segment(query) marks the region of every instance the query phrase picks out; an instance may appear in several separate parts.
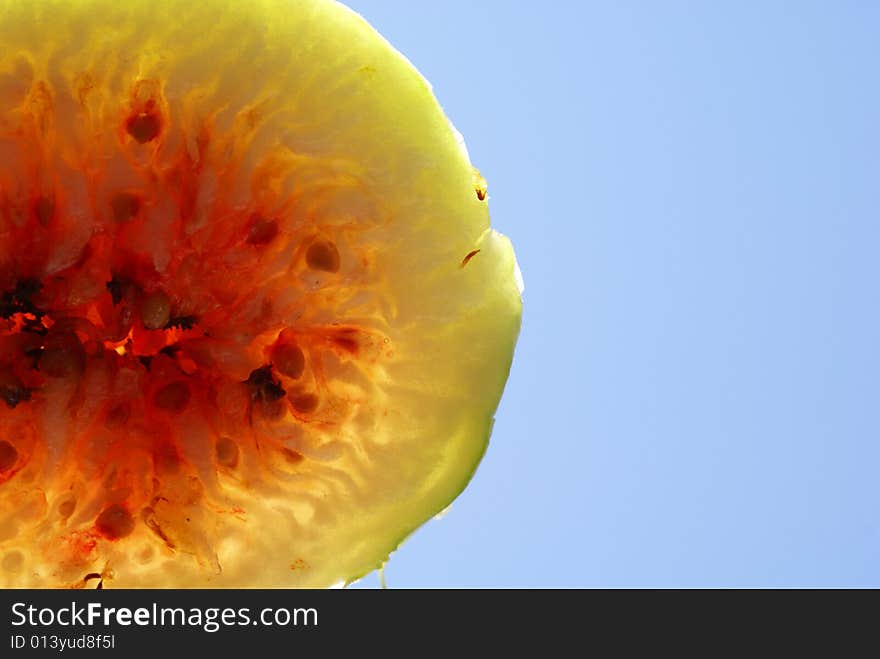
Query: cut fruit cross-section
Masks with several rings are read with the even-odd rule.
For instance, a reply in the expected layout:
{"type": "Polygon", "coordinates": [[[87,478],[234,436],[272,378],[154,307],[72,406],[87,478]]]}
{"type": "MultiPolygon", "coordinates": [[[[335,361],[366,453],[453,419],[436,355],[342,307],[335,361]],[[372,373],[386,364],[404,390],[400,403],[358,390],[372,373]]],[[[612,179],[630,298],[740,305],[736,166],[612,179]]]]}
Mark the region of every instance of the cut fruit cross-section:
{"type": "Polygon", "coordinates": [[[484,451],[512,358],[521,312],[519,277],[512,247],[489,226],[487,189],[423,77],[358,15],[334,2],[314,0],[185,1],[35,0],[0,2],[0,409],[0,586],[13,587],[254,587],[323,586],[349,582],[380,566],[407,535],[450,503],[468,483],[484,451]]]}

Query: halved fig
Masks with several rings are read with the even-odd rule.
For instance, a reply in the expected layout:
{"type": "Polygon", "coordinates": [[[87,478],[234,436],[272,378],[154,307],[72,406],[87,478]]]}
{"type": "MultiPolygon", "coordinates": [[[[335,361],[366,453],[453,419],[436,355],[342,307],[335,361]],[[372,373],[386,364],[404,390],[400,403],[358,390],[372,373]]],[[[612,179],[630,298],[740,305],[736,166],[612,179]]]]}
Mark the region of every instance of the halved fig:
{"type": "Polygon", "coordinates": [[[511,361],[522,311],[517,267],[510,243],[489,227],[486,187],[423,77],[361,18],[335,2],[312,0],[31,1],[0,4],[0,438],[0,584],[7,587],[87,587],[326,586],[351,581],[380,566],[409,533],[450,503],[468,483],[484,451],[511,361]]]}

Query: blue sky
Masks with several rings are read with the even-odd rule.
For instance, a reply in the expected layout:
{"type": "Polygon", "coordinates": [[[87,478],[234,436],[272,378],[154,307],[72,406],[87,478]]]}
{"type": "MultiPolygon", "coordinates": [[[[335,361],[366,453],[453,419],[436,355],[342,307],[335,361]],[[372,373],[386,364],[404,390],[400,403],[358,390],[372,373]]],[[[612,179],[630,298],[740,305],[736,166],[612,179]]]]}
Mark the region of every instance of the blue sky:
{"type": "MultiPolygon", "coordinates": [[[[348,0],[423,72],[467,143],[472,159],[488,180],[494,226],[513,239],[526,283],[523,331],[488,453],[472,482],[446,517],[423,527],[393,556],[385,573],[390,586],[880,586],[880,480],[878,252],[880,241],[880,89],[876,83],[880,49],[880,4],[869,2],[574,2],[348,0]]],[[[373,574],[359,585],[376,586],[373,574]]]]}

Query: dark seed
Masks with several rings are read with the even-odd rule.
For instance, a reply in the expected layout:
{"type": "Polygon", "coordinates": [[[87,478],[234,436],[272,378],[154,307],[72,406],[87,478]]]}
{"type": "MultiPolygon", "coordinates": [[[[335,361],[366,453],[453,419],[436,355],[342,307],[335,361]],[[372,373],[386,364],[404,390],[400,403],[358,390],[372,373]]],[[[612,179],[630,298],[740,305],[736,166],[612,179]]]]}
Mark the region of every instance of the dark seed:
{"type": "Polygon", "coordinates": [[[2,370],[0,373],[0,397],[6,404],[10,408],[14,408],[21,402],[30,400],[31,396],[31,391],[25,387],[15,374],[7,370],[2,370]]]}
{"type": "Polygon", "coordinates": [[[191,394],[187,383],[183,381],[177,381],[168,384],[159,389],[154,396],[154,404],[158,407],[174,414],[180,413],[186,408],[191,398],[191,394]]]}
{"type": "Polygon", "coordinates": [[[286,392],[282,387],[280,382],[273,375],[271,365],[266,365],[251,372],[245,383],[249,388],[252,401],[273,401],[278,400],[284,397],[286,392]]]}
{"type": "Polygon", "coordinates": [[[319,401],[318,397],[314,394],[310,393],[303,393],[290,397],[291,403],[296,411],[306,414],[312,412],[317,408],[319,401]]]}
{"type": "Polygon", "coordinates": [[[0,472],[6,471],[12,468],[16,463],[18,459],[18,453],[15,447],[7,441],[0,441],[0,472]]]}
{"type": "Polygon", "coordinates": [[[316,241],[307,248],[306,255],[306,263],[310,269],[334,273],[338,271],[340,267],[340,255],[334,243],[327,241],[316,241]]]}
{"type": "Polygon", "coordinates": [[[55,204],[51,199],[41,196],[34,205],[34,215],[38,222],[42,226],[47,226],[54,215],[55,209],[55,204]]]}
{"type": "Polygon", "coordinates": [[[274,347],[271,352],[271,356],[273,364],[281,374],[293,379],[297,379],[301,377],[305,366],[305,358],[303,352],[297,345],[286,343],[282,343],[274,347]]]}
{"type": "Polygon", "coordinates": [[[126,222],[136,217],[140,211],[141,205],[141,199],[136,194],[128,192],[121,192],[111,197],[110,204],[113,215],[115,221],[121,223],[126,222]]]}
{"type": "Polygon", "coordinates": [[[231,439],[226,437],[222,437],[216,441],[215,450],[217,460],[220,464],[233,469],[237,466],[239,458],[239,450],[238,445],[231,439]]]}
{"type": "Polygon", "coordinates": [[[134,529],[134,521],[130,513],[122,506],[118,504],[112,504],[103,510],[96,520],[95,524],[98,531],[105,537],[111,540],[117,540],[130,534],[134,529]]]}
{"type": "Polygon", "coordinates": [[[248,243],[254,245],[265,245],[272,241],[278,234],[278,221],[261,218],[257,218],[255,222],[250,227],[247,239],[248,243]]]}
{"type": "Polygon", "coordinates": [[[139,143],[143,144],[153,140],[159,135],[161,128],[161,122],[158,116],[152,113],[140,113],[129,118],[126,124],[126,129],[130,136],[139,143]]]}

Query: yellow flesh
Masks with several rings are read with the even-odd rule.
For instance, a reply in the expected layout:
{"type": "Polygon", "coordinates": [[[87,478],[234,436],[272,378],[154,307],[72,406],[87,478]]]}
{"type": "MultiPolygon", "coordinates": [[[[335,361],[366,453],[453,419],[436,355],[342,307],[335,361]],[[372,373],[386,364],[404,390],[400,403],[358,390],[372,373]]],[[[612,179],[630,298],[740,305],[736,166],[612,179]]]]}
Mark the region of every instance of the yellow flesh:
{"type": "MultiPolygon", "coordinates": [[[[55,379],[13,410],[0,405],[0,439],[17,446],[18,459],[0,488],[0,586],[82,586],[85,574],[99,573],[108,587],[220,587],[327,586],[350,581],[378,567],[409,533],[450,503],[467,484],[484,451],[512,357],[521,311],[514,254],[508,240],[491,230],[483,185],[426,82],[413,67],[358,16],[337,3],[313,0],[185,1],[36,1],[0,3],[0,207],[14,208],[20,196],[53,194],[66,225],[52,235],[43,277],[70,267],[93,236],[120,235],[152,264],[170,298],[145,295],[138,308],[149,331],[162,335],[170,303],[204,318],[221,318],[199,353],[217,374],[217,392],[196,391],[183,411],[144,415],[115,430],[98,411],[108,393],[138,396],[146,376],[132,368],[108,382],[90,364],[81,378],[55,379]],[[243,423],[241,380],[272,357],[270,347],[284,330],[298,336],[306,362],[301,376],[280,378],[288,395],[278,418],[259,410],[243,423]],[[158,138],[140,143],[124,124],[144,93],[156,99],[165,123],[158,138]],[[144,191],[146,218],[124,226],[109,217],[108,195],[124,190],[144,191]],[[116,500],[131,510],[134,528],[116,541],[94,533],[97,515],[116,500]],[[169,467],[156,459],[156,435],[172,434],[180,453],[169,467]],[[248,229],[256,211],[278,220],[278,235],[263,243],[265,227],[248,229]],[[338,327],[351,329],[359,348],[353,355],[329,341],[338,327]],[[291,407],[291,396],[315,392],[318,408],[303,413],[291,407]],[[339,271],[320,266],[330,258],[316,242],[337,248],[339,271]],[[110,465],[93,454],[114,449],[123,458],[110,465]],[[218,440],[231,435],[237,458],[218,440]]],[[[0,268],[20,249],[10,239],[15,218],[0,219],[0,268]]],[[[87,318],[92,298],[73,284],[68,302],[87,318]]]]}

